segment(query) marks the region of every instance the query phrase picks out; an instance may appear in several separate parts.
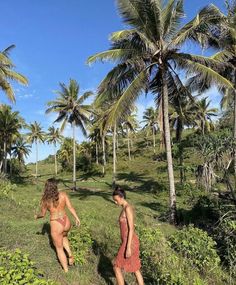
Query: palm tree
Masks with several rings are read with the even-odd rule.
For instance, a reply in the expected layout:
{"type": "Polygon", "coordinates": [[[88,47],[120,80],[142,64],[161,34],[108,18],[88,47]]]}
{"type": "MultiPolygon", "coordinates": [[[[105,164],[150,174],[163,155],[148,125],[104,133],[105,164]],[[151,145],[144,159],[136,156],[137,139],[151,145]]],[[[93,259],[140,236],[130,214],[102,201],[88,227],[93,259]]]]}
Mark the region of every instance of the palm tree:
{"type": "Polygon", "coordinates": [[[10,106],[4,104],[0,106],[0,134],[3,140],[3,165],[4,173],[8,172],[7,171],[7,152],[8,148],[11,149],[11,145],[13,141],[13,138],[19,136],[19,131],[22,126],[22,120],[19,115],[19,112],[13,111],[12,110],[10,106]]]}
{"type": "Polygon", "coordinates": [[[17,158],[19,162],[20,168],[24,163],[24,158],[27,158],[29,155],[31,151],[31,147],[27,142],[21,135],[15,142],[12,148],[12,153],[13,157],[17,158]]]}
{"type": "Polygon", "coordinates": [[[15,102],[15,98],[13,89],[10,83],[11,80],[16,81],[24,85],[28,85],[28,81],[26,77],[19,73],[13,70],[14,66],[12,62],[9,57],[9,53],[15,46],[16,45],[11,45],[5,49],[1,52],[0,53],[0,87],[6,94],[9,99],[13,102],[15,102]]]}
{"type": "Polygon", "coordinates": [[[130,149],[132,145],[132,141],[130,136],[130,132],[135,132],[135,130],[137,127],[137,125],[136,114],[132,114],[128,116],[127,117],[123,123],[122,124],[122,128],[125,128],[126,130],[127,139],[128,149],[128,155],[130,161],[131,159],[131,151],[130,149]]]}
{"type": "Polygon", "coordinates": [[[202,136],[203,135],[213,129],[214,129],[214,126],[211,119],[212,116],[217,116],[218,110],[217,108],[209,108],[211,101],[208,101],[207,103],[207,98],[204,98],[202,99],[196,103],[197,105],[196,123],[198,127],[198,129],[202,132],[202,136]]]}
{"type": "Polygon", "coordinates": [[[35,121],[34,122],[29,124],[27,127],[29,129],[29,133],[26,134],[27,138],[27,140],[31,145],[34,143],[35,143],[36,153],[36,166],[35,173],[36,181],[38,177],[38,145],[39,143],[43,143],[45,139],[45,133],[42,129],[41,124],[35,121]]]}
{"type": "Polygon", "coordinates": [[[212,79],[222,85],[232,88],[232,83],[214,71],[214,67],[218,65],[218,61],[207,57],[185,53],[180,51],[181,46],[189,39],[201,42],[205,44],[212,40],[208,31],[209,27],[217,22],[222,15],[218,9],[212,5],[202,9],[196,17],[185,25],[181,27],[181,21],[184,16],[183,4],[183,0],[170,0],[166,2],[158,0],[148,0],[144,1],[130,0],[117,0],[119,11],[123,19],[124,23],[131,27],[129,29],[113,33],[111,37],[112,45],[110,50],[99,53],[89,57],[88,63],[92,63],[98,60],[109,60],[117,62],[115,66],[107,75],[100,85],[100,89],[105,91],[99,94],[100,100],[105,98],[111,101],[113,94],[121,94],[116,101],[109,113],[109,121],[114,123],[129,112],[129,107],[136,99],[141,94],[149,89],[155,96],[157,102],[159,97],[163,103],[162,103],[165,138],[165,144],[167,156],[169,185],[170,185],[170,222],[175,224],[176,218],[176,198],[171,146],[168,107],[169,99],[181,90],[187,96],[191,96],[185,87],[176,71],[183,70],[188,74],[200,72],[205,75],[208,80],[212,79]]]}
{"type": "Polygon", "coordinates": [[[143,117],[144,120],[143,121],[145,124],[144,129],[148,130],[147,131],[147,135],[148,134],[150,129],[152,131],[153,141],[153,148],[154,154],[156,153],[155,146],[156,145],[155,138],[157,130],[158,125],[157,124],[157,113],[154,109],[153,107],[150,107],[145,110],[143,117]]]}
{"type": "Polygon", "coordinates": [[[59,128],[54,128],[56,127],[52,126],[50,127],[49,127],[47,135],[47,142],[54,145],[54,152],[55,168],[55,174],[57,177],[57,152],[56,147],[57,149],[57,143],[60,143],[62,140],[62,134],[61,136],[59,128]]]}
{"type": "Polygon", "coordinates": [[[67,87],[64,83],[60,83],[61,90],[56,92],[59,96],[54,100],[47,103],[49,107],[46,111],[46,113],[55,112],[59,114],[55,122],[62,122],[61,129],[62,131],[67,123],[70,123],[73,129],[73,185],[73,189],[76,190],[76,141],[75,137],[76,127],[79,127],[84,135],[85,137],[87,134],[85,127],[85,125],[89,122],[89,118],[91,113],[91,106],[83,104],[85,100],[93,94],[91,91],[86,91],[83,95],[79,96],[79,85],[76,80],[70,79],[69,85],[67,87]]]}

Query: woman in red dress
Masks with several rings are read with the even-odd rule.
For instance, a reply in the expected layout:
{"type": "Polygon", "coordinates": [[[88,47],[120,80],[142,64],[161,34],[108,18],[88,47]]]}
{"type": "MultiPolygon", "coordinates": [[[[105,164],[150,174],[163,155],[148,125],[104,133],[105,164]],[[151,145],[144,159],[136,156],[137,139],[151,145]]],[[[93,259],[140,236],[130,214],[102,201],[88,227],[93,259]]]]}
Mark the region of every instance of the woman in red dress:
{"type": "Polygon", "coordinates": [[[124,190],[117,186],[113,193],[113,199],[117,205],[121,206],[122,210],[119,217],[120,230],[121,238],[122,243],[119,249],[117,256],[114,261],[114,265],[113,267],[118,285],[125,285],[124,280],[122,272],[122,268],[126,272],[131,272],[135,273],[136,278],[139,285],[143,285],[144,283],[142,275],[140,271],[141,263],[139,257],[139,240],[134,230],[134,212],[133,208],[125,199],[126,195],[124,190]]]}

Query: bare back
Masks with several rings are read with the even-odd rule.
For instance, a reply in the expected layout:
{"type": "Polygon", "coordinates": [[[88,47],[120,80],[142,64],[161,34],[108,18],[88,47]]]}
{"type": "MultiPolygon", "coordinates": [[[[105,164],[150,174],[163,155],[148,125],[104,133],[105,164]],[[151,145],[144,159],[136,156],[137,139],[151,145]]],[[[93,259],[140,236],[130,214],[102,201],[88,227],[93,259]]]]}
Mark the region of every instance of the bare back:
{"type": "Polygon", "coordinates": [[[67,198],[68,200],[66,193],[62,192],[59,192],[59,202],[57,206],[55,207],[52,202],[48,207],[49,213],[50,211],[51,218],[58,218],[60,216],[65,214],[65,209],[67,205],[67,198]]]}

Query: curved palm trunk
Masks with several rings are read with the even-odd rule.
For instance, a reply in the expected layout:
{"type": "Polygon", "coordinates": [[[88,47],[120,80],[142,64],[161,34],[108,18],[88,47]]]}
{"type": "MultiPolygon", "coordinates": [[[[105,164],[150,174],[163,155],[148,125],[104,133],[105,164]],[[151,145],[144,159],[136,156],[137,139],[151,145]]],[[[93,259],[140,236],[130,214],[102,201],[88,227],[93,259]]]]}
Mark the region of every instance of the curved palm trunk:
{"type": "Polygon", "coordinates": [[[76,148],[75,133],[75,124],[74,121],[72,125],[73,129],[73,191],[77,190],[76,189],[76,148]]]}
{"type": "Polygon", "coordinates": [[[105,145],[105,136],[103,133],[102,138],[102,144],[103,158],[103,175],[105,175],[105,172],[106,160],[105,145]]]}
{"type": "Polygon", "coordinates": [[[130,144],[129,132],[130,134],[129,129],[127,126],[127,135],[128,149],[128,155],[130,161],[131,159],[131,157],[130,144]]]}
{"type": "Polygon", "coordinates": [[[54,145],[54,155],[55,169],[55,174],[57,177],[57,155],[56,146],[56,142],[54,145]]]}
{"type": "Polygon", "coordinates": [[[116,181],[116,123],[114,124],[113,135],[113,180],[112,184],[114,188],[116,181]]]}
{"type": "Polygon", "coordinates": [[[98,144],[96,140],[95,144],[96,152],[96,164],[98,165],[99,164],[98,157],[98,144]]]}
{"type": "Polygon", "coordinates": [[[36,180],[37,182],[38,174],[38,143],[36,139],[35,143],[36,151],[36,170],[35,174],[36,180]]]}
{"type": "Polygon", "coordinates": [[[167,82],[165,78],[164,71],[162,74],[162,89],[163,103],[164,127],[165,143],[167,156],[168,172],[169,185],[170,189],[169,189],[170,215],[170,223],[175,224],[176,222],[176,197],[174,179],[173,163],[172,156],[171,144],[170,131],[169,121],[168,106],[168,95],[167,82]]]}
{"type": "Polygon", "coordinates": [[[154,155],[156,153],[155,146],[156,145],[155,140],[155,129],[153,125],[152,129],[153,137],[153,147],[154,155]]]}

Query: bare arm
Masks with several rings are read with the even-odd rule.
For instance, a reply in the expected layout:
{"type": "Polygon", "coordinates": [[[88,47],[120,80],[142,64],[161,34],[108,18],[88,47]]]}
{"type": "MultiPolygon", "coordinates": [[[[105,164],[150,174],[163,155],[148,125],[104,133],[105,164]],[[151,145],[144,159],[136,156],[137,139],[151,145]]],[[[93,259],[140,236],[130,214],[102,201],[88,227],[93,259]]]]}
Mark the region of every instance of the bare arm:
{"type": "Polygon", "coordinates": [[[80,226],[78,225],[80,225],[80,221],[74,208],[71,203],[70,199],[69,198],[66,194],[67,193],[64,193],[66,204],[66,205],[71,213],[74,217],[76,221],[76,225],[80,226]]]}
{"type": "Polygon", "coordinates": [[[131,246],[134,233],[134,215],[133,210],[131,206],[127,206],[125,209],[127,219],[128,223],[129,230],[127,243],[126,258],[129,258],[131,255],[131,246]]]}
{"type": "Polygon", "coordinates": [[[41,209],[40,213],[35,215],[34,217],[35,219],[44,218],[46,214],[47,208],[43,205],[41,205],[41,209]]]}

